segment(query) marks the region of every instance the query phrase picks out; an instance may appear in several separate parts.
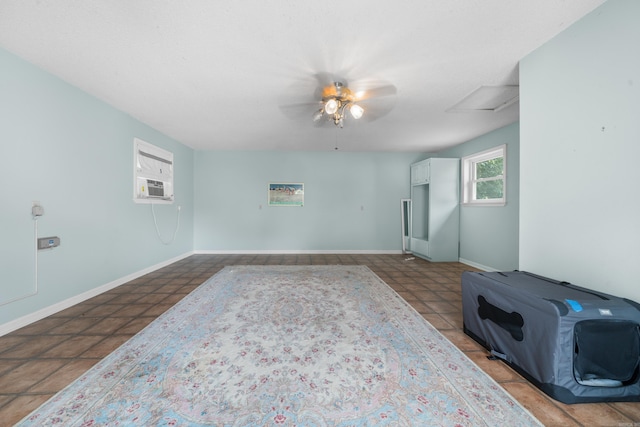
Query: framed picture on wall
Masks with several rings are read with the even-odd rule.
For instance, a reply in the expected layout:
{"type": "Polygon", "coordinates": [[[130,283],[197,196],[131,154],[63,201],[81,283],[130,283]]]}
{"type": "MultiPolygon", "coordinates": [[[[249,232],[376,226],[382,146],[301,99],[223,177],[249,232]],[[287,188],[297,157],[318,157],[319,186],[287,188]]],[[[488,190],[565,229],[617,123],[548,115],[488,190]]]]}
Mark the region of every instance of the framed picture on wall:
{"type": "Polygon", "coordinates": [[[304,183],[278,183],[269,183],[268,188],[268,206],[304,206],[304,183]]]}

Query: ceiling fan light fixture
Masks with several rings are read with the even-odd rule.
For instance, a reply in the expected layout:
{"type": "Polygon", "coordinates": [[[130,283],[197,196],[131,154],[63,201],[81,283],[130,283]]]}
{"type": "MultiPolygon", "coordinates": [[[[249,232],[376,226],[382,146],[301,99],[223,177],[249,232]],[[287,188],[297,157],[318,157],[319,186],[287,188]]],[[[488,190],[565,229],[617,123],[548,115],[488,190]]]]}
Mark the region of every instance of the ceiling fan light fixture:
{"type": "Polygon", "coordinates": [[[316,111],[313,116],[313,121],[316,122],[317,122],[323,117],[324,113],[324,109],[319,109],[321,110],[316,111]]]}
{"type": "Polygon", "coordinates": [[[364,110],[361,106],[356,104],[352,104],[349,109],[349,110],[351,114],[354,119],[358,119],[362,117],[364,110]]]}
{"type": "Polygon", "coordinates": [[[338,110],[339,106],[339,104],[337,100],[333,98],[327,100],[325,104],[324,109],[325,113],[331,115],[335,114],[338,110]]]}
{"type": "Polygon", "coordinates": [[[302,117],[317,128],[335,125],[339,128],[352,125],[356,126],[364,122],[368,123],[378,119],[389,112],[395,105],[397,90],[395,86],[385,81],[372,79],[360,80],[352,83],[350,88],[345,81],[337,80],[327,80],[333,76],[326,72],[319,72],[293,85],[279,99],[280,108],[285,115],[292,119],[297,120],[302,117]],[[290,102],[285,101],[289,98],[290,102]]]}

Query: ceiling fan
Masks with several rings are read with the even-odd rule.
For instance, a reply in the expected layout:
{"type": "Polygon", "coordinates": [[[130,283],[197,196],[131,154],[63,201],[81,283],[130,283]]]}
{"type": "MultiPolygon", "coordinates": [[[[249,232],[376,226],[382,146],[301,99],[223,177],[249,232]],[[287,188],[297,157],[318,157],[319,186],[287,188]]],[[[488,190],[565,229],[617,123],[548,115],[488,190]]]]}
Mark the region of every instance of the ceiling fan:
{"type": "Polygon", "coordinates": [[[361,80],[348,84],[346,80],[324,72],[315,74],[295,84],[280,97],[280,107],[285,115],[295,120],[308,120],[316,126],[334,125],[341,128],[345,123],[368,122],[378,119],[388,113],[395,105],[396,87],[384,81],[371,79],[367,80],[361,80]]]}

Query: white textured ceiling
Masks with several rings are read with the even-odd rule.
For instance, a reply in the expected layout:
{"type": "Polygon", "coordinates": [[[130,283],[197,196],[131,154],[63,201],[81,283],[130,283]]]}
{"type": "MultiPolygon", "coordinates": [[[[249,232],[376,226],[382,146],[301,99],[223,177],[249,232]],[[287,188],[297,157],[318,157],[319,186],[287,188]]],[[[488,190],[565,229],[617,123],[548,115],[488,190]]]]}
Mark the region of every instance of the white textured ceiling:
{"type": "Polygon", "coordinates": [[[14,53],[196,150],[330,150],[337,146],[344,151],[415,151],[434,152],[463,142],[518,120],[518,103],[497,112],[449,112],[445,111],[482,85],[518,85],[518,61],[605,1],[601,0],[397,0],[306,1],[300,0],[173,1],[165,0],[0,0],[0,46],[14,53]],[[298,99],[299,93],[290,93],[319,72],[333,73],[348,82],[369,79],[386,80],[397,87],[394,109],[379,119],[365,123],[346,122],[344,128],[313,126],[311,115],[292,120],[279,108],[284,99],[298,99]]]}

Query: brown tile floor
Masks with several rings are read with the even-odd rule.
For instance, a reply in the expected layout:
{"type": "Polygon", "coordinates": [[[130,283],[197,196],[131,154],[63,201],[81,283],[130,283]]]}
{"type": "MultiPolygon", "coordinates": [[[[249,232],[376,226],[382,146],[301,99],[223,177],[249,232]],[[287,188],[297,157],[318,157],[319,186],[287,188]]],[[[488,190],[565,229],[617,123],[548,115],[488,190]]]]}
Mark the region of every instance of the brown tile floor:
{"type": "Polygon", "coordinates": [[[321,264],[365,264],[410,303],[426,319],[507,390],[547,426],[640,426],[640,403],[609,403],[565,405],[548,398],[502,362],[488,360],[486,351],[463,333],[460,282],[461,272],[473,269],[460,263],[430,263],[420,259],[406,260],[407,256],[397,255],[194,255],[11,333],[0,337],[0,426],[11,426],[68,384],[152,321],[158,316],[226,265],[321,264]]]}

